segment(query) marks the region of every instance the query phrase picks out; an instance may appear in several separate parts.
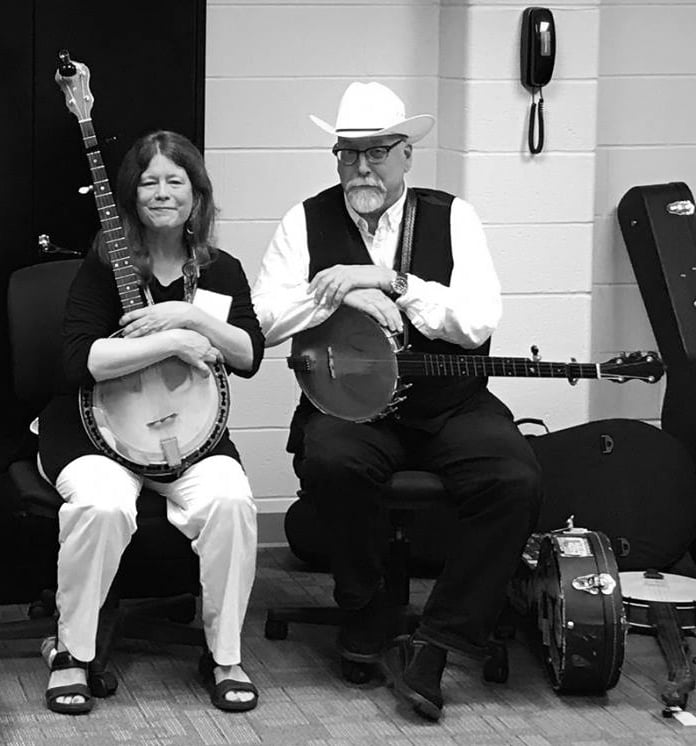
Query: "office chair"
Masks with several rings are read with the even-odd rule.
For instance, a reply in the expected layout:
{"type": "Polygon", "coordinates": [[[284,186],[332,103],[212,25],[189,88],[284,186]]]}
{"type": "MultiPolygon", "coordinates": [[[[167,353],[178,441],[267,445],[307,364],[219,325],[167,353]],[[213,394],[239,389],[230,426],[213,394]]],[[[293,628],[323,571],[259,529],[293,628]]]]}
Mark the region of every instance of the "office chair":
{"type": "MultiPolygon", "coordinates": [[[[412,633],[418,624],[419,612],[410,605],[411,552],[409,535],[417,519],[422,519],[426,511],[446,507],[446,489],[438,476],[430,472],[404,470],[395,472],[385,489],[382,499],[389,521],[388,551],[386,563],[385,582],[391,603],[395,608],[396,623],[392,637],[412,633]]],[[[327,569],[328,541],[324,544],[325,533],[310,499],[301,489],[297,495],[301,498],[290,506],[285,519],[286,533],[295,554],[321,569],[327,569]]],[[[281,640],[287,638],[290,622],[340,626],[346,614],[336,606],[330,607],[275,607],[268,610],[265,625],[266,639],[281,640]]],[[[482,673],[487,681],[505,682],[509,675],[507,649],[503,640],[491,640],[482,673]]],[[[372,677],[374,665],[351,661],[341,658],[342,677],[353,683],[364,683],[372,677]]],[[[441,555],[430,560],[430,567],[434,570],[445,558],[441,555]]]]}
{"type": "MultiPolygon", "coordinates": [[[[166,499],[144,488],[138,500],[138,529],[122,559],[119,571],[101,612],[95,660],[90,664],[89,683],[94,696],[103,697],[116,691],[117,682],[106,666],[112,647],[120,637],[150,640],[155,642],[206,646],[202,628],[187,624],[195,618],[199,581],[198,561],[187,539],[166,520],[166,499]],[[122,605],[121,599],[140,599],[122,605]]],[[[64,385],[60,359],[62,318],[68,291],[81,260],[63,260],[18,269],[10,278],[8,290],[8,316],[13,387],[28,422],[41,411],[54,392],[64,385]]],[[[35,540],[43,542],[50,536],[51,570],[46,569],[46,546],[39,547],[43,566],[25,593],[36,594],[37,577],[47,584],[29,608],[29,619],[0,623],[0,640],[39,638],[54,635],[56,626],[54,597],[58,526],[58,511],[62,503],[60,496],[38,473],[35,452],[16,459],[7,469],[14,523],[27,533],[22,551],[32,553],[35,540]],[[32,535],[41,526],[41,536],[32,535]]],[[[9,595],[0,598],[0,603],[25,603],[27,597],[15,586],[9,595]]]]}

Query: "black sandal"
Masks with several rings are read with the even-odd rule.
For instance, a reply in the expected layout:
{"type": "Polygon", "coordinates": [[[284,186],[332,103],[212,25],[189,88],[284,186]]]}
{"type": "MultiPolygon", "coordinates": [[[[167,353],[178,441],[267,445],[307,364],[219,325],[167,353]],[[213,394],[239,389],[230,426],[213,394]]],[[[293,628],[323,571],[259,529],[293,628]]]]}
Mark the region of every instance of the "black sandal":
{"type": "MultiPolygon", "coordinates": [[[[76,683],[73,684],[47,688],[45,695],[47,708],[55,713],[76,715],[89,713],[93,709],[94,701],[89,688],[86,684],[76,683]],[[85,701],[80,703],[61,703],[56,699],[66,696],[82,696],[85,701]]],[[[51,672],[75,668],[79,668],[87,671],[89,664],[75,659],[66,651],[56,652],[51,664],[51,672]]]]}
{"type": "Polygon", "coordinates": [[[253,683],[229,679],[224,679],[218,684],[213,684],[211,694],[211,701],[214,706],[223,711],[248,711],[254,709],[258,703],[258,689],[253,683]],[[254,697],[247,701],[231,701],[227,699],[225,695],[230,691],[237,692],[249,692],[253,693],[254,697]]]}
{"type": "Polygon", "coordinates": [[[213,671],[216,665],[211,653],[207,652],[202,655],[199,664],[199,671],[203,678],[204,685],[210,693],[210,698],[213,705],[220,710],[241,712],[252,710],[257,706],[259,694],[257,687],[253,683],[227,678],[216,684],[213,671]],[[250,692],[255,696],[247,701],[231,701],[226,698],[226,694],[231,691],[238,692],[250,692]]]}

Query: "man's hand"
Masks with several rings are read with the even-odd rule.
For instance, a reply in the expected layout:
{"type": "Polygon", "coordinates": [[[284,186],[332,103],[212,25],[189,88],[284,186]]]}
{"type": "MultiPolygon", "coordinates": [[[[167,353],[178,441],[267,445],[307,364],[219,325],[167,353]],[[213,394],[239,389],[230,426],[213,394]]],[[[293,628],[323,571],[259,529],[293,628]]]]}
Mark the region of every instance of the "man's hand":
{"type": "Polygon", "coordinates": [[[315,303],[335,308],[342,303],[347,293],[357,288],[363,288],[378,289],[387,293],[396,274],[393,269],[371,265],[335,265],[332,267],[318,272],[311,281],[308,288],[308,294],[314,294],[315,303]]]}
{"type": "Polygon", "coordinates": [[[349,291],[343,298],[343,304],[366,313],[375,319],[384,327],[395,333],[401,333],[403,329],[403,319],[396,303],[386,296],[382,291],[375,288],[363,288],[349,291]]]}

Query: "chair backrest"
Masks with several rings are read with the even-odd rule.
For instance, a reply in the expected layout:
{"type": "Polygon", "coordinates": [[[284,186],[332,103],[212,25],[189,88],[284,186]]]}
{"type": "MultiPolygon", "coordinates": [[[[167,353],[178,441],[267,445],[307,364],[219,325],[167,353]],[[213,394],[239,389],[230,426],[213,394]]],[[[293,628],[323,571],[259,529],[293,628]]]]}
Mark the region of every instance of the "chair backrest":
{"type": "Polygon", "coordinates": [[[66,388],[61,356],[62,338],[62,325],[66,300],[71,283],[81,263],[80,258],[38,264],[16,270],[10,277],[8,289],[8,320],[11,364],[14,393],[19,400],[28,407],[32,415],[38,414],[53,394],[66,388]]]}

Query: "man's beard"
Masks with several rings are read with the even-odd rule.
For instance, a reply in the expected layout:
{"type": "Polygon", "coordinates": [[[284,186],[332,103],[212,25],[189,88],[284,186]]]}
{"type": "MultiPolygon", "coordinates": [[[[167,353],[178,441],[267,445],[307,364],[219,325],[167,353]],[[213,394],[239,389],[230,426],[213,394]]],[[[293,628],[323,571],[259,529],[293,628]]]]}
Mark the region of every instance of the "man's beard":
{"type": "Polygon", "coordinates": [[[353,180],[346,185],[346,193],[348,201],[352,208],[359,214],[370,214],[376,212],[382,208],[386,199],[386,190],[382,184],[375,181],[366,182],[359,180],[353,180]]]}

